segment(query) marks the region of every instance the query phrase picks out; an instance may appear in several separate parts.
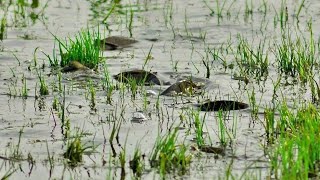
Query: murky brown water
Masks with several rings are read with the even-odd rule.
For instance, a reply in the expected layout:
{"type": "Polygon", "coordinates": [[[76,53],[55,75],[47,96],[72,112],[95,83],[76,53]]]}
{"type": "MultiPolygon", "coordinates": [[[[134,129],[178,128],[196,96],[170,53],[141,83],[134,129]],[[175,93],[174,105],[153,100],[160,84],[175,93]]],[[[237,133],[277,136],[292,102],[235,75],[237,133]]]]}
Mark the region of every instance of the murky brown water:
{"type": "MultiPolygon", "coordinates": [[[[71,169],[65,165],[63,157],[66,147],[61,130],[61,122],[56,111],[52,110],[52,104],[54,97],[62,101],[62,96],[52,88],[58,81],[56,76],[47,76],[50,72],[49,61],[40,51],[36,52],[38,67],[44,63],[44,69],[40,72],[45,76],[49,89],[50,95],[39,97],[39,82],[35,69],[27,70],[33,63],[35,48],[39,47],[44,52],[51,55],[54,45],[54,39],[50,33],[62,38],[72,37],[82,29],[88,27],[97,29],[97,21],[103,19],[110,4],[106,2],[99,7],[91,7],[90,1],[49,1],[48,6],[44,11],[44,19],[24,27],[8,27],[7,36],[0,44],[3,50],[0,54],[0,117],[1,157],[10,157],[18,143],[20,130],[23,130],[19,149],[24,160],[31,154],[34,164],[29,160],[16,161],[12,159],[0,158],[0,177],[12,170],[17,170],[12,174],[11,179],[104,179],[109,178],[120,179],[120,166],[117,158],[109,162],[112,152],[108,140],[115,120],[123,119],[119,135],[119,145],[113,142],[117,153],[126,145],[127,162],[133,157],[135,147],[139,145],[142,152],[146,154],[147,170],[142,174],[142,179],[159,179],[158,170],[148,167],[148,158],[158,134],[167,132],[171,124],[179,124],[182,115],[188,119],[193,105],[208,100],[233,100],[249,103],[248,94],[256,90],[255,96],[260,107],[257,120],[252,119],[251,108],[228,113],[226,124],[230,131],[236,121],[235,135],[232,139],[231,146],[227,146],[224,156],[206,153],[194,154],[189,172],[183,176],[169,175],[168,178],[191,179],[225,178],[229,167],[232,175],[237,179],[241,177],[255,177],[264,179],[270,176],[269,162],[264,150],[264,129],[261,123],[263,119],[263,107],[270,104],[273,91],[273,81],[277,78],[275,67],[270,65],[269,74],[265,83],[258,84],[254,79],[250,79],[248,84],[242,81],[234,80],[233,75],[238,72],[238,68],[225,70],[219,61],[212,61],[212,65],[210,78],[206,80],[206,70],[202,62],[207,47],[218,49],[229,42],[231,46],[237,46],[237,36],[241,35],[256,47],[262,39],[266,39],[271,64],[275,62],[272,50],[273,42],[280,38],[279,22],[274,19],[282,4],[277,1],[268,1],[266,14],[263,13],[263,1],[253,1],[253,14],[246,17],[245,12],[246,1],[226,1],[222,19],[218,20],[217,15],[210,16],[210,11],[203,1],[188,1],[182,0],[132,1],[134,12],[132,35],[138,42],[130,47],[119,50],[103,52],[110,77],[129,69],[142,69],[146,57],[151,47],[151,59],[144,68],[158,74],[161,79],[172,84],[179,80],[192,76],[195,81],[205,83],[205,94],[188,97],[184,96],[160,96],[160,109],[156,109],[157,95],[143,96],[147,89],[159,93],[169,87],[168,85],[139,87],[137,96],[133,100],[130,90],[126,89],[122,97],[120,89],[113,92],[111,105],[107,103],[106,91],[101,88],[102,71],[82,74],[78,72],[63,74],[63,82],[66,86],[66,115],[70,120],[72,133],[78,128],[87,134],[82,139],[89,144],[99,145],[94,153],[84,156],[83,164],[71,169]],[[91,109],[86,82],[89,76],[96,86],[96,110],[91,109]],[[21,97],[23,76],[27,79],[28,95],[26,99],[21,97]],[[140,123],[131,120],[136,112],[141,112],[147,117],[140,123]],[[54,168],[50,170],[48,159],[48,151],[54,158],[54,168]],[[33,35],[31,41],[20,38],[26,34],[33,35]],[[172,5],[172,16],[169,14],[172,5]],[[230,15],[226,15],[229,7],[230,15]],[[100,13],[94,14],[92,9],[100,13]],[[20,64],[13,55],[19,59],[20,64]],[[143,102],[147,103],[146,109],[143,102]]],[[[307,8],[302,9],[300,21],[300,30],[307,35],[306,21],[313,17],[314,38],[319,36],[319,11],[320,2],[306,1],[307,8]]],[[[105,35],[129,36],[127,17],[119,12],[109,17],[105,35]]],[[[200,112],[200,116],[206,119],[205,131],[210,135],[213,146],[219,146],[217,112],[200,112]]],[[[189,133],[187,124],[182,123],[178,141],[195,145],[193,132],[189,133]]],[[[298,1],[288,0],[289,23],[295,33],[293,17],[299,5],[298,1]]],[[[289,87],[283,90],[283,95],[288,97],[288,104],[293,105],[292,95],[299,89],[289,87]]],[[[133,178],[128,162],[126,164],[126,179],[133,178]]],[[[233,54],[230,53],[224,57],[229,64],[235,61],[233,54]]],[[[215,11],[217,5],[215,1],[207,1],[215,11]]],[[[128,1],[122,1],[122,5],[130,5],[128,1]]],[[[100,29],[105,29],[104,25],[100,25],[100,29]]],[[[129,10],[124,6],[122,11],[129,10]]]]}

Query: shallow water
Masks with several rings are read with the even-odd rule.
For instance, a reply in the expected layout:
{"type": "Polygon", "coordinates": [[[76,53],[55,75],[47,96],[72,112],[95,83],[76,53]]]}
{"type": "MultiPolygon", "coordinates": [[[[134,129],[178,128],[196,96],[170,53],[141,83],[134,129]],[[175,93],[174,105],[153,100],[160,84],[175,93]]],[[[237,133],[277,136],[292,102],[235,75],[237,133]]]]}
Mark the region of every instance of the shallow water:
{"type": "MultiPolygon", "coordinates": [[[[0,44],[3,49],[0,53],[0,137],[2,137],[0,155],[4,157],[11,157],[20,139],[19,149],[23,160],[19,160],[0,158],[1,166],[0,177],[13,170],[12,179],[72,179],[93,179],[120,178],[131,179],[133,175],[129,167],[129,162],[137,145],[146,156],[147,170],[142,174],[142,179],[158,179],[160,176],[157,170],[149,167],[148,159],[158,134],[166,134],[172,124],[179,125],[179,143],[194,144],[195,133],[190,131],[186,120],[180,124],[181,116],[191,119],[190,113],[195,104],[208,100],[233,100],[249,103],[249,94],[254,89],[259,108],[257,120],[251,117],[252,108],[236,111],[227,112],[225,123],[230,132],[234,124],[236,133],[226,151],[224,156],[190,151],[193,155],[190,171],[182,176],[169,173],[168,178],[189,179],[226,178],[228,169],[235,178],[254,177],[265,179],[270,177],[269,161],[265,151],[265,131],[262,123],[263,119],[264,107],[269,106],[273,92],[273,82],[277,77],[276,67],[270,65],[267,80],[259,83],[251,77],[248,84],[231,78],[240,71],[231,52],[223,57],[229,64],[234,62],[235,68],[225,70],[219,61],[214,61],[209,57],[212,64],[210,79],[206,79],[206,69],[202,62],[206,55],[206,47],[219,49],[229,42],[231,47],[236,47],[238,34],[245,38],[256,48],[263,39],[267,40],[266,51],[268,51],[270,64],[277,62],[273,54],[273,43],[280,40],[280,23],[274,19],[279,12],[281,4],[277,1],[268,1],[266,14],[263,13],[262,2],[253,1],[253,14],[245,15],[245,1],[227,1],[222,13],[223,18],[218,19],[217,15],[210,16],[210,11],[203,1],[167,0],[150,1],[122,1],[123,8],[117,10],[124,12],[130,8],[130,2],[134,11],[132,35],[139,42],[127,48],[103,53],[110,77],[128,69],[141,69],[151,47],[151,59],[144,68],[158,73],[159,77],[172,83],[191,76],[197,81],[206,83],[204,94],[197,96],[159,97],[160,107],[156,108],[158,96],[144,96],[145,90],[152,90],[159,94],[169,86],[139,87],[136,99],[132,98],[130,89],[113,91],[111,104],[107,104],[106,91],[100,87],[103,76],[102,65],[98,72],[86,73],[82,77],[80,72],[62,74],[62,81],[66,88],[66,115],[70,122],[71,133],[76,133],[78,128],[85,133],[83,141],[90,145],[99,145],[93,154],[85,154],[83,163],[75,168],[67,167],[63,157],[66,147],[61,130],[61,121],[56,110],[52,110],[52,102],[55,97],[62,102],[63,95],[53,91],[53,86],[57,85],[58,77],[50,74],[49,62],[41,51],[50,55],[55,47],[53,34],[60,38],[72,37],[86,27],[97,29],[97,22],[106,16],[109,3],[103,3],[95,8],[89,1],[50,1],[44,11],[44,19],[29,24],[25,27],[8,27],[7,36],[0,44]],[[114,121],[123,120],[119,133],[119,145],[114,140],[114,147],[117,154],[125,147],[127,160],[125,177],[120,175],[121,169],[117,158],[109,160],[112,155],[109,140],[114,121]],[[34,66],[34,53],[37,60],[37,67],[45,67],[40,70],[49,86],[49,95],[39,97],[39,81],[34,66]],[[96,106],[91,109],[87,81],[89,76],[96,89],[96,106]],[[140,123],[131,121],[135,112],[143,112],[147,119],[140,123]],[[28,96],[25,100],[21,97],[23,76],[27,79],[28,96]],[[51,171],[48,159],[48,153],[54,158],[51,171]],[[26,34],[33,36],[31,40],[20,38],[26,34]],[[23,131],[20,138],[18,133],[23,131]],[[41,48],[35,52],[36,47],[41,48]],[[28,159],[28,153],[32,159],[28,159]]],[[[302,8],[299,26],[302,33],[307,34],[307,21],[312,17],[314,37],[320,37],[318,11],[320,3],[315,1],[306,1],[306,7],[302,8]]],[[[105,35],[129,36],[127,16],[116,12],[108,18],[107,24],[99,24],[105,35]]],[[[218,114],[214,112],[200,112],[200,117],[205,117],[206,123],[205,130],[211,138],[213,146],[219,146],[218,114]]],[[[283,86],[283,96],[287,98],[288,105],[292,106],[300,100],[293,97],[310,98],[301,92],[299,88],[292,86],[283,86]]],[[[286,4],[288,8],[290,29],[294,32],[298,31],[295,27],[296,21],[294,17],[300,2],[293,0],[288,0],[286,4]]],[[[216,10],[216,1],[207,1],[212,9],[216,10]]]]}

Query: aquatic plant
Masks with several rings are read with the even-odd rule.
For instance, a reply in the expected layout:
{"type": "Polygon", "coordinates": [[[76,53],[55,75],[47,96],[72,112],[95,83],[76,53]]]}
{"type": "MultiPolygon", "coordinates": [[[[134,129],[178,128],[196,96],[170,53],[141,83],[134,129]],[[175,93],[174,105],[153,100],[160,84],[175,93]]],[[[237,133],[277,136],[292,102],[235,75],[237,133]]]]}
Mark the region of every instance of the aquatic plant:
{"type": "Polygon", "coordinates": [[[64,158],[68,160],[68,164],[72,166],[75,166],[79,164],[83,159],[83,155],[86,150],[93,147],[89,146],[84,146],[81,139],[81,135],[77,135],[76,137],[71,140],[68,141],[67,148],[64,154],[63,153],[64,158]]]}
{"type": "Polygon", "coordinates": [[[24,132],[24,127],[23,127],[19,130],[19,134],[18,143],[14,146],[13,151],[11,157],[12,158],[16,160],[21,160],[23,159],[23,155],[21,149],[20,150],[21,146],[21,141],[22,135],[24,132]]]}
{"type": "Polygon", "coordinates": [[[20,0],[12,1],[2,0],[4,1],[0,1],[0,5],[1,5],[0,9],[5,13],[1,14],[2,15],[0,29],[0,41],[1,39],[2,41],[1,36],[5,34],[5,31],[6,27],[11,26],[22,28],[22,27],[26,27],[30,25],[35,23],[37,20],[42,21],[46,20],[45,19],[45,9],[47,8],[49,0],[45,2],[41,7],[39,1],[40,0],[36,0],[28,1],[20,0]]]}
{"type": "Polygon", "coordinates": [[[6,30],[7,22],[6,17],[7,13],[6,11],[0,22],[0,40],[2,41],[6,36],[6,30]]]}
{"type": "Polygon", "coordinates": [[[159,136],[158,136],[150,156],[149,162],[150,160],[151,167],[157,167],[159,170],[161,175],[164,176],[166,173],[171,171],[178,172],[178,174],[185,174],[187,171],[191,162],[191,160],[192,156],[187,152],[187,147],[183,144],[178,145],[177,142],[178,132],[178,128],[174,128],[165,135],[161,137],[159,136]]]}
{"type": "Polygon", "coordinates": [[[227,144],[227,140],[226,136],[227,132],[225,125],[225,112],[224,114],[222,110],[219,110],[218,113],[218,128],[219,132],[218,135],[221,145],[225,145],[227,144]]]}
{"type": "Polygon", "coordinates": [[[133,27],[132,29],[133,21],[134,11],[132,6],[130,6],[130,13],[129,20],[126,21],[128,21],[128,25],[127,26],[130,36],[131,39],[133,35],[132,32],[133,27]]]}
{"type": "MultiPolygon", "coordinates": [[[[118,143],[119,141],[119,133],[122,123],[122,119],[114,119],[112,129],[110,134],[109,141],[112,152],[112,156],[115,157],[116,157],[116,153],[117,154],[113,145],[114,138],[118,143]]],[[[115,118],[117,117],[112,117],[115,118]]],[[[117,109],[116,110],[117,112],[117,109]]]]}
{"type": "Polygon", "coordinates": [[[125,173],[126,175],[125,170],[126,156],[126,152],[125,147],[122,151],[121,150],[119,154],[119,158],[121,169],[121,177],[125,177],[125,173]]]}
{"type": "Polygon", "coordinates": [[[302,9],[305,5],[305,0],[302,0],[297,11],[295,15],[298,20],[302,9]]]}
{"type": "Polygon", "coordinates": [[[246,0],[245,3],[245,11],[244,15],[245,13],[245,18],[249,18],[247,17],[253,14],[253,2],[254,1],[250,0],[250,2],[249,4],[249,0],[246,0]]]}
{"type": "Polygon", "coordinates": [[[88,98],[90,99],[90,103],[89,105],[91,109],[92,110],[97,111],[95,110],[96,108],[96,99],[95,101],[96,97],[96,90],[92,81],[93,80],[89,80],[88,87],[88,96],[89,96],[88,98]]]}
{"type": "Polygon", "coordinates": [[[63,94],[63,98],[62,103],[60,103],[61,112],[59,112],[59,116],[61,120],[61,132],[64,137],[64,139],[65,139],[69,138],[70,132],[70,121],[66,116],[66,105],[65,101],[66,95],[65,97],[66,90],[64,85],[63,94]]]}
{"type": "Polygon", "coordinates": [[[208,57],[209,51],[210,50],[206,49],[206,57],[202,57],[202,62],[205,67],[206,71],[206,78],[208,78],[209,80],[211,73],[212,72],[210,72],[212,68],[212,61],[209,60],[209,55],[208,57]]]}
{"type": "Polygon", "coordinates": [[[137,83],[136,79],[131,79],[131,81],[129,81],[129,85],[131,92],[131,96],[134,101],[136,98],[136,96],[138,88],[138,81],[137,83]]]}
{"type": "Polygon", "coordinates": [[[251,91],[252,92],[247,91],[249,101],[251,112],[251,117],[253,120],[257,120],[258,118],[259,107],[261,103],[261,100],[263,96],[263,92],[262,94],[261,92],[260,101],[257,101],[256,96],[257,93],[255,91],[255,87],[253,87],[251,91]]]}
{"type": "Polygon", "coordinates": [[[47,159],[50,167],[50,171],[52,171],[54,167],[54,155],[52,154],[51,156],[50,153],[48,143],[46,140],[47,155],[47,159]]]}
{"type": "Polygon", "coordinates": [[[54,51],[52,59],[49,55],[45,55],[48,57],[51,66],[56,67],[60,66],[63,67],[67,65],[73,61],[77,61],[87,67],[92,69],[97,68],[100,61],[100,57],[101,53],[100,48],[100,35],[98,30],[98,32],[87,30],[82,30],[76,35],[74,40],[69,37],[64,41],[60,39],[56,36],[52,34],[58,44],[60,56],[59,59],[54,51]]]}
{"type": "Polygon", "coordinates": [[[320,165],[320,147],[319,149],[320,140],[318,136],[320,132],[319,128],[320,124],[320,112],[313,104],[304,104],[295,112],[289,109],[286,104],[282,104],[279,110],[280,116],[276,121],[275,130],[278,134],[277,142],[270,151],[271,163],[276,178],[286,179],[297,178],[306,179],[319,173],[320,165]]]}
{"type": "Polygon", "coordinates": [[[203,135],[203,131],[204,123],[205,119],[201,119],[200,116],[200,112],[198,111],[192,111],[191,114],[192,112],[192,116],[194,119],[194,125],[196,137],[196,142],[198,146],[199,147],[203,146],[205,143],[205,141],[203,135]]]}
{"type": "Polygon", "coordinates": [[[40,85],[40,91],[39,89],[40,95],[49,95],[49,92],[48,87],[44,78],[41,73],[41,71],[40,73],[37,69],[37,73],[40,85]]]}
{"type": "Polygon", "coordinates": [[[134,153],[133,157],[129,162],[130,167],[132,170],[133,174],[137,177],[141,177],[143,172],[145,168],[144,157],[145,155],[141,153],[141,151],[137,146],[134,151],[134,153]]]}
{"type": "Polygon", "coordinates": [[[269,65],[268,56],[265,51],[264,49],[265,43],[264,41],[260,41],[258,48],[255,50],[249,45],[248,41],[239,35],[238,38],[239,42],[237,46],[237,50],[235,56],[237,64],[240,70],[241,75],[248,76],[252,76],[258,79],[262,79],[260,78],[265,77],[268,75],[268,71],[269,65]]]}
{"type": "Polygon", "coordinates": [[[28,96],[27,81],[24,75],[23,74],[22,81],[23,84],[21,92],[21,96],[26,99],[28,96]]]}
{"type": "Polygon", "coordinates": [[[144,70],[146,65],[147,65],[149,61],[153,59],[152,53],[153,45],[153,43],[149,50],[147,55],[144,60],[144,65],[143,63],[142,69],[144,70]]]}
{"type": "Polygon", "coordinates": [[[277,49],[276,55],[278,60],[278,68],[280,72],[295,78],[299,78],[302,83],[308,83],[308,78],[313,76],[313,72],[312,72],[316,64],[315,46],[311,24],[310,26],[310,40],[308,41],[299,37],[294,40],[291,36],[289,32],[283,35],[281,39],[281,44],[276,45],[277,49]]]}

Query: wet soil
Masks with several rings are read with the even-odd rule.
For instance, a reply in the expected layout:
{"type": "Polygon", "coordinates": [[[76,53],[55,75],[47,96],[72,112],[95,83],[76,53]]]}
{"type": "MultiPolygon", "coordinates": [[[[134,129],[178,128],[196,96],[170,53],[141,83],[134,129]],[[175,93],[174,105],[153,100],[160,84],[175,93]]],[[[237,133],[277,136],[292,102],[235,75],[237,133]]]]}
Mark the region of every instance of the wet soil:
{"type": "MultiPolygon", "coordinates": [[[[0,161],[1,165],[0,176],[13,172],[9,179],[85,179],[132,179],[133,175],[129,163],[133,156],[135,148],[139,147],[146,156],[145,161],[147,168],[142,175],[142,179],[160,179],[159,170],[150,167],[148,158],[158,135],[168,132],[172,124],[180,126],[178,142],[193,145],[195,134],[186,120],[193,119],[190,112],[197,109],[195,105],[207,101],[230,100],[248,104],[245,109],[224,112],[226,130],[237,133],[230,137],[230,143],[222,150],[213,147],[220,147],[218,112],[200,112],[200,117],[206,121],[205,131],[212,141],[195,153],[190,147],[190,153],[194,153],[190,169],[185,175],[179,176],[173,173],[167,175],[167,179],[211,179],[226,178],[229,171],[234,178],[254,176],[262,180],[270,176],[270,164],[264,149],[265,144],[263,120],[264,108],[270,105],[273,93],[273,84],[277,77],[276,69],[270,65],[268,78],[262,83],[250,76],[246,82],[233,78],[234,74],[239,72],[239,68],[227,69],[218,61],[210,58],[210,77],[206,79],[207,69],[203,64],[208,46],[218,49],[228,42],[235,47],[239,33],[255,46],[259,47],[259,41],[263,39],[276,41],[280,39],[279,23],[276,17],[281,5],[277,0],[267,1],[267,10],[264,14],[262,1],[253,1],[252,14],[245,15],[246,1],[227,1],[222,18],[211,12],[204,2],[195,0],[189,1],[182,0],[168,1],[163,0],[153,1],[121,1],[122,6],[116,6],[113,13],[106,22],[100,23],[108,14],[111,6],[108,2],[74,1],[59,0],[49,2],[44,11],[43,17],[22,27],[9,26],[7,30],[7,36],[0,44],[1,49],[0,56],[0,135],[1,139],[0,161]],[[204,83],[203,93],[193,96],[159,96],[170,86],[162,83],[156,83],[150,86],[139,86],[134,97],[130,88],[115,88],[108,99],[108,90],[103,86],[105,78],[102,63],[97,71],[91,72],[76,71],[62,74],[60,80],[58,75],[52,75],[48,59],[42,52],[50,55],[56,46],[52,34],[62,38],[72,37],[85,27],[98,28],[98,24],[105,37],[114,36],[130,37],[130,32],[137,42],[123,48],[103,52],[102,59],[107,64],[108,77],[115,86],[118,82],[112,76],[133,69],[144,69],[148,72],[157,72],[158,81],[174,83],[191,78],[195,82],[204,83]],[[53,109],[54,98],[60,103],[65,102],[65,112],[70,124],[71,134],[75,135],[79,131],[83,132],[82,143],[98,147],[93,152],[84,154],[82,163],[74,168],[67,165],[63,156],[67,148],[61,126],[60,111],[53,109]],[[39,94],[39,75],[43,76],[49,88],[49,95],[43,96],[39,94]],[[126,147],[126,171],[121,177],[121,170],[117,156],[126,147]],[[257,116],[252,116],[249,95],[254,90],[258,103],[257,116]],[[114,122],[122,121],[117,139],[113,143],[109,142],[114,122]],[[128,30],[129,24],[130,6],[134,14],[132,28],[128,30]],[[90,100],[90,84],[95,88],[95,101],[90,100]],[[144,63],[151,49],[151,57],[147,64],[144,63]],[[28,94],[23,96],[25,80],[28,94]],[[24,40],[26,34],[33,38],[24,40]],[[61,92],[65,87],[65,98],[61,92]],[[155,92],[147,96],[147,91],[155,92]],[[41,50],[34,52],[38,46],[41,50]],[[136,124],[133,120],[139,119],[136,124]]],[[[307,34],[307,20],[314,16],[318,17],[319,1],[308,1],[308,10],[303,9],[300,24],[301,31],[307,34]]],[[[282,96],[287,97],[287,104],[292,107],[298,101],[297,97],[308,98],[301,94],[299,88],[291,86],[283,86],[282,96]]],[[[290,24],[294,24],[293,17],[299,4],[293,0],[288,0],[286,5],[290,15],[290,24]]],[[[314,37],[319,37],[320,18],[313,18],[314,37]]],[[[236,64],[234,56],[229,54],[224,57],[228,64],[236,64]]],[[[213,10],[217,9],[215,1],[207,1],[213,10]]],[[[269,55],[271,64],[276,62],[275,56],[269,55]]],[[[13,10],[8,14],[13,18],[13,10]]],[[[4,13],[0,9],[0,17],[4,13]]]]}

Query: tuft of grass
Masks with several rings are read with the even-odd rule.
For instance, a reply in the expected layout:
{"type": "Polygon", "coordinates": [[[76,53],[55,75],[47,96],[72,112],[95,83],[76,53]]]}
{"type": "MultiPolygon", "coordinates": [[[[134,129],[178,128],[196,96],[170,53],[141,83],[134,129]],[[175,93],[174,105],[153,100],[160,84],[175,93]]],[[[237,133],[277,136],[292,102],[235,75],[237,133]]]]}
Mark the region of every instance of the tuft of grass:
{"type": "Polygon", "coordinates": [[[92,81],[93,80],[89,80],[89,86],[88,84],[90,102],[89,107],[90,105],[91,110],[96,110],[96,90],[92,81]]]}
{"type": "Polygon", "coordinates": [[[24,75],[23,74],[22,81],[23,85],[22,86],[21,95],[25,100],[28,96],[27,81],[24,75]]]}
{"type": "Polygon", "coordinates": [[[78,131],[74,138],[68,140],[67,147],[67,148],[63,156],[67,161],[70,166],[76,166],[80,164],[83,160],[83,155],[88,152],[93,152],[95,148],[95,146],[93,145],[87,145],[83,143],[81,138],[83,134],[84,133],[78,133],[78,131]]]}
{"type": "Polygon", "coordinates": [[[0,22],[0,40],[2,41],[6,36],[6,29],[7,25],[6,14],[5,12],[4,18],[3,16],[0,22]]]}
{"type": "Polygon", "coordinates": [[[40,83],[40,91],[39,89],[40,95],[49,95],[49,90],[45,80],[41,73],[42,72],[37,71],[38,78],[40,83]]]}
{"type": "Polygon", "coordinates": [[[131,79],[129,82],[129,84],[131,92],[131,96],[134,101],[136,98],[136,97],[138,90],[138,81],[137,83],[136,79],[131,79]]]}
{"type": "Polygon", "coordinates": [[[64,158],[68,159],[68,163],[72,165],[72,166],[76,166],[78,163],[82,162],[83,155],[84,149],[82,144],[81,139],[80,137],[77,137],[72,140],[73,141],[68,142],[67,149],[65,153],[63,154],[64,158]]]}
{"type": "Polygon", "coordinates": [[[251,76],[252,76],[260,80],[262,76],[263,77],[266,77],[268,74],[268,69],[269,63],[268,56],[264,51],[265,42],[263,41],[260,42],[258,47],[255,51],[249,44],[248,41],[240,36],[238,36],[239,43],[238,43],[237,47],[237,51],[235,55],[236,61],[241,73],[244,77],[251,76]]]}
{"type": "Polygon", "coordinates": [[[194,119],[194,124],[196,136],[196,140],[198,147],[200,147],[204,145],[205,143],[205,141],[203,137],[203,133],[204,119],[202,120],[200,117],[200,112],[198,111],[192,111],[192,115],[194,119]]]}
{"type": "Polygon", "coordinates": [[[275,131],[279,134],[275,144],[271,150],[270,154],[271,160],[271,165],[276,178],[279,179],[307,179],[311,176],[320,173],[320,140],[319,136],[320,132],[320,112],[313,104],[304,104],[297,110],[292,110],[284,103],[279,109],[279,119],[276,120],[275,131]]]}
{"type": "Polygon", "coordinates": [[[23,155],[21,149],[20,150],[21,146],[21,141],[22,135],[24,132],[24,127],[22,127],[19,131],[19,137],[17,145],[13,148],[13,150],[11,158],[17,160],[21,160],[23,159],[23,155]]]}
{"type": "Polygon", "coordinates": [[[159,170],[161,175],[163,176],[168,172],[174,171],[181,175],[186,173],[190,165],[192,156],[187,152],[187,148],[184,144],[178,145],[177,142],[178,128],[172,129],[169,133],[162,137],[158,136],[158,137],[152,151],[151,156],[149,160],[150,160],[151,167],[155,168],[156,166],[159,170]]]}
{"type": "Polygon", "coordinates": [[[227,143],[227,138],[226,136],[227,132],[224,121],[225,118],[223,117],[225,117],[222,110],[219,110],[218,113],[218,121],[219,135],[218,133],[219,137],[219,138],[221,145],[226,145],[227,143]]]}
{"type": "Polygon", "coordinates": [[[100,57],[101,53],[100,46],[100,35],[98,30],[98,32],[87,30],[82,30],[75,36],[74,40],[69,37],[64,41],[58,38],[57,36],[53,35],[58,44],[60,56],[60,58],[58,58],[54,50],[52,59],[49,55],[45,55],[48,57],[51,66],[56,67],[60,66],[63,67],[67,65],[72,61],[77,61],[89,68],[93,69],[97,68],[100,61],[99,57],[100,57]]]}
{"type": "Polygon", "coordinates": [[[316,63],[315,50],[315,46],[312,31],[311,33],[310,42],[298,38],[294,41],[289,34],[288,34],[283,37],[280,45],[277,45],[277,51],[276,55],[278,60],[278,68],[280,72],[293,77],[298,77],[302,83],[307,83],[309,77],[313,75],[312,71],[316,63]]]}
{"type": "Polygon", "coordinates": [[[133,173],[136,177],[141,177],[144,170],[145,169],[144,156],[141,152],[140,149],[139,150],[136,146],[134,153],[133,159],[129,161],[130,168],[132,169],[133,173]]]}
{"type": "Polygon", "coordinates": [[[128,23],[128,27],[127,25],[129,31],[130,37],[131,39],[133,35],[132,32],[133,27],[132,24],[133,26],[133,21],[134,11],[132,7],[132,5],[130,5],[130,15],[128,23]]]}

